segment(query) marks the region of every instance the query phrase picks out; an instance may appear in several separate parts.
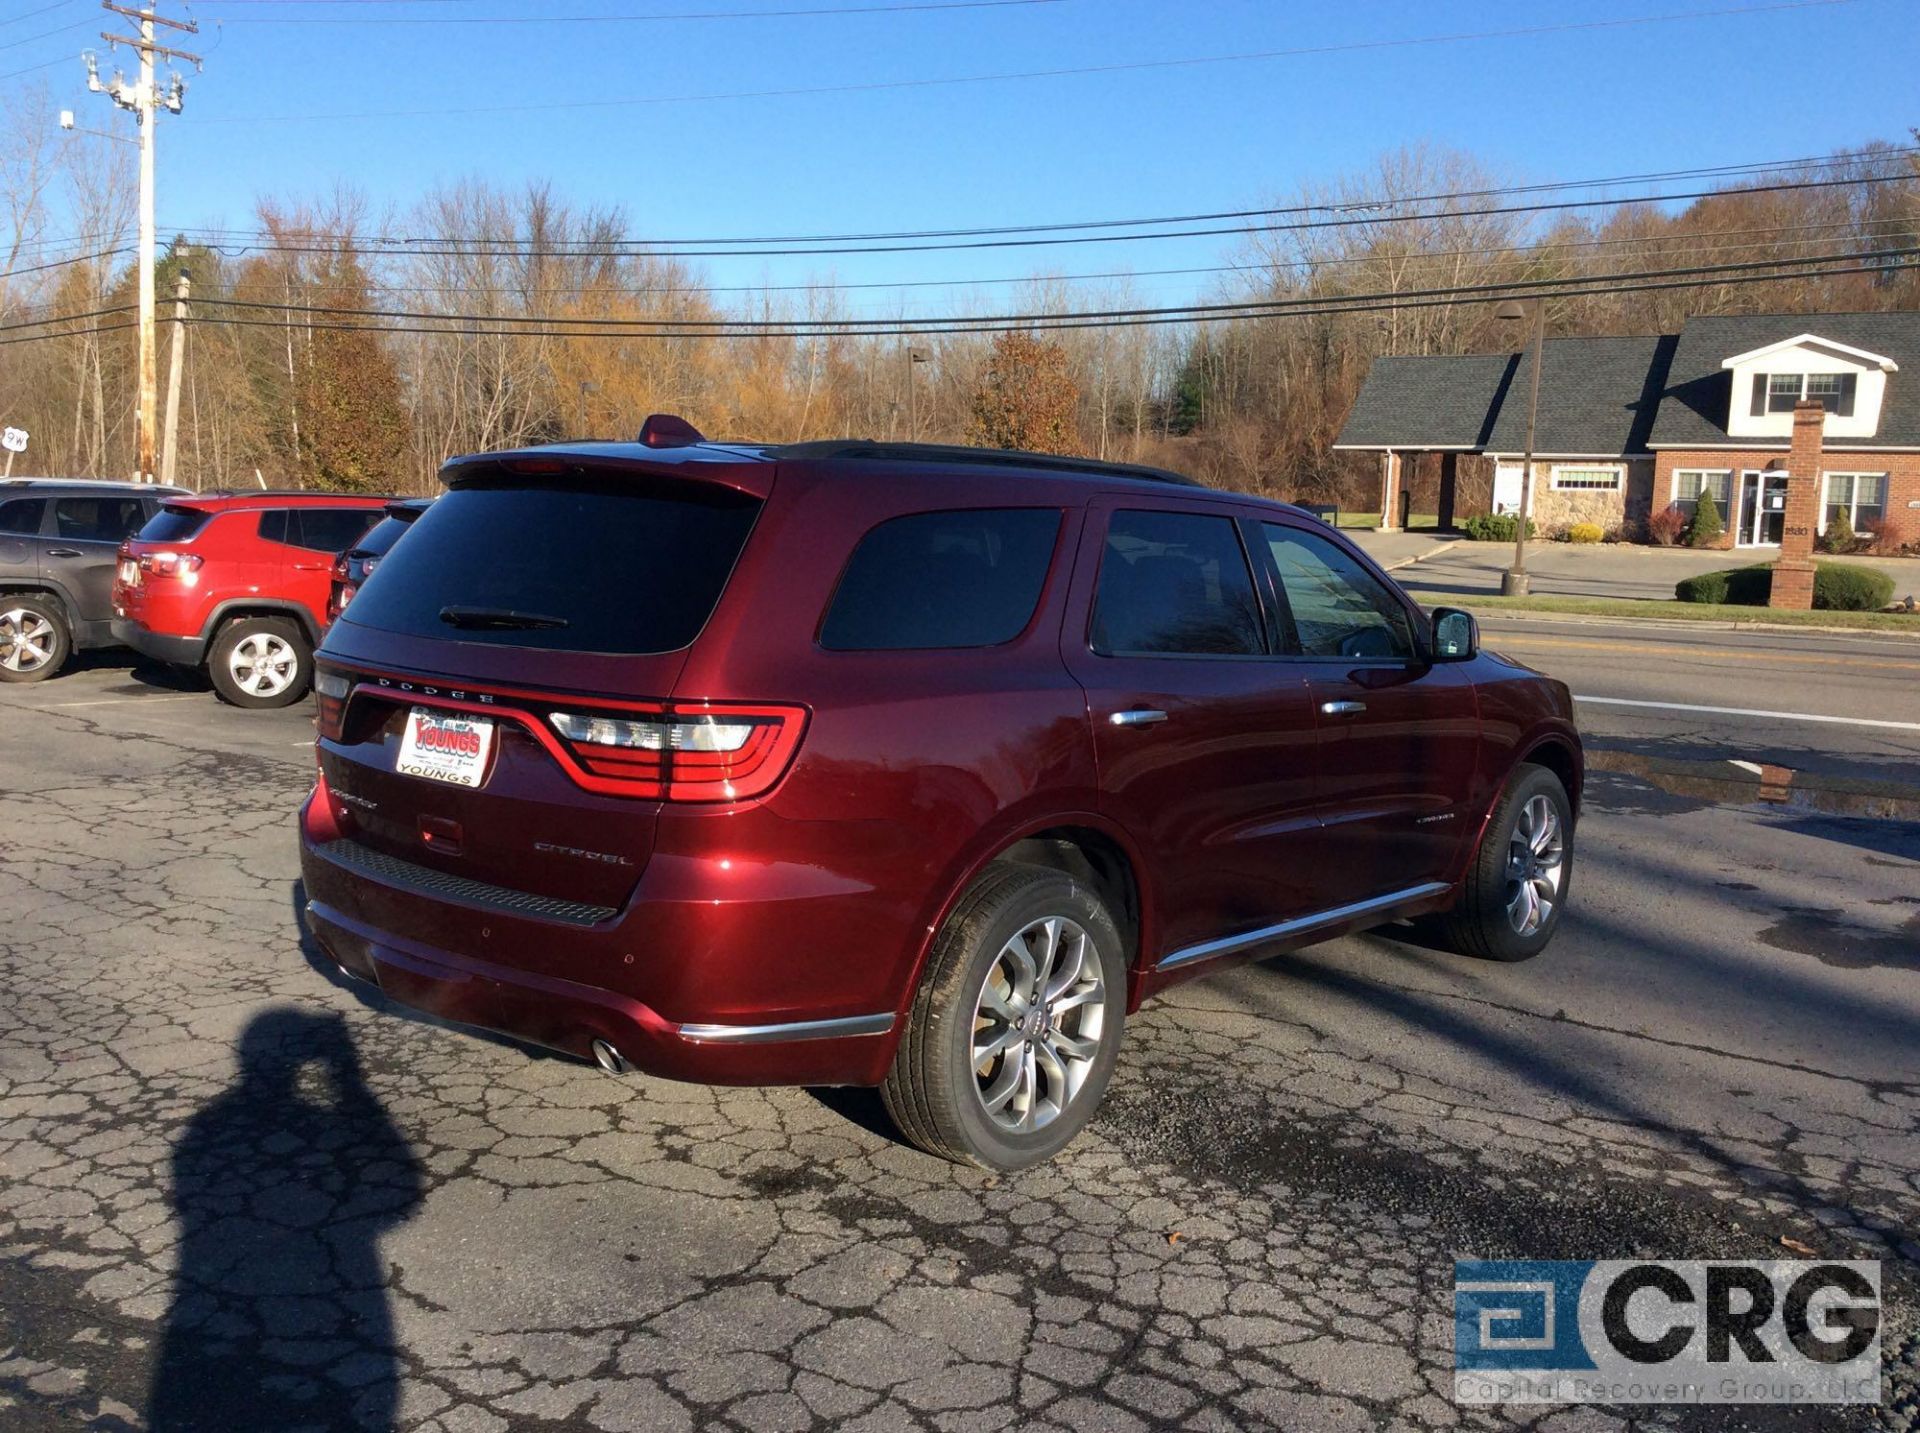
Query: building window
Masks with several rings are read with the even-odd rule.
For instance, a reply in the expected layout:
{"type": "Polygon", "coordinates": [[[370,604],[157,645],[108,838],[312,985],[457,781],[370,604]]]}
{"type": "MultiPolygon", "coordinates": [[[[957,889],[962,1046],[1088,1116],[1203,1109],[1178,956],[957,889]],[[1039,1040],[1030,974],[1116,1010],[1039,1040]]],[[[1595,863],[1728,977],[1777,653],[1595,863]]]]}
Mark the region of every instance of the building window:
{"type": "Polygon", "coordinates": [[[1856,534],[1878,530],[1884,518],[1887,475],[1883,473],[1827,473],[1825,477],[1825,494],[1819,531],[1823,534],[1840,514],[1846,513],[1856,534]]]}
{"type": "Polygon", "coordinates": [[[1730,470],[1681,469],[1674,472],[1674,503],[1691,517],[1697,507],[1702,491],[1710,492],[1724,518],[1729,512],[1732,474],[1730,470]]]}
{"type": "Polygon", "coordinates": [[[1820,402],[1828,412],[1843,416],[1851,416],[1853,396],[1857,387],[1857,375],[1836,373],[1817,374],[1775,374],[1766,376],[1766,413],[1791,413],[1797,403],[1803,399],[1820,402]]]}
{"type": "Polygon", "coordinates": [[[1623,483],[1623,471],[1619,466],[1601,467],[1556,467],[1551,470],[1551,487],[1557,491],[1620,491],[1623,483]]]}
{"type": "Polygon", "coordinates": [[[1768,392],[1767,411],[1771,413],[1791,412],[1801,397],[1805,376],[1798,374],[1775,374],[1768,377],[1768,392]]]}

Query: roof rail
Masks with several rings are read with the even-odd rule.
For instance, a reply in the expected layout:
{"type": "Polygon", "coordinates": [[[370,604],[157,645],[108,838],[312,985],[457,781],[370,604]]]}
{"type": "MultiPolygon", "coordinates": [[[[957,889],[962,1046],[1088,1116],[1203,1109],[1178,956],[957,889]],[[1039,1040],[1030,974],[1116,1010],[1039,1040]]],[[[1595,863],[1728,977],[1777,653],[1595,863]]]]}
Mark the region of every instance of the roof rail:
{"type": "Polygon", "coordinates": [[[1026,451],[925,443],[880,442],[872,439],[841,439],[786,444],[769,448],[770,455],[782,459],[813,459],[846,458],[874,460],[925,461],[972,465],[1012,467],[1125,478],[1194,487],[1202,485],[1190,477],[1156,467],[1026,451]]]}

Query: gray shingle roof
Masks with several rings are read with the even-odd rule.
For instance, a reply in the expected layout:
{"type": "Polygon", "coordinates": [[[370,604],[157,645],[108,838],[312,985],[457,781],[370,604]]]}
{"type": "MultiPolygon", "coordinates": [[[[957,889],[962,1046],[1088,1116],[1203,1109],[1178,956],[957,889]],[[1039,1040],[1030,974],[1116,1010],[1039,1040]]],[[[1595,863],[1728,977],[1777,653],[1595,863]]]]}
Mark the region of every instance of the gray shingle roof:
{"type": "MultiPolygon", "coordinates": [[[[1721,367],[1724,360],[1807,332],[1893,359],[1900,369],[1888,375],[1879,428],[1874,438],[1837,440],[1847,447],[1920,447],[1920,312],[1880,313],[1801,314],[1701,317],[1690,320],[1681,336],[1649,441],[1667,447],[1725,444],[1731,441],[1725,427],[1729,416],[1731,373],[1721,367]]],[[[1753,446],[1769,446],[1764,440],[1737,440],[1753,446]]]]}
{"type": "Polygon", "coordinates": [[[1516,362],[1514,354],[1493,355],[1380,357],[1374,361],[1335,446],[1443,449],[1474,449],[1482,446],[1516,362]]]}
{"type": "MultiPolygon", "coordinates": [[[[1544,454],[1605,455],[1644,453],[1676,340],[1670,336],[1551,339],[1545,346],[1534,451],[1544,454]]],[[[1528,387],[1531,376],[1531,356],[1522,356],[1484,448],[1501,453],[1519,453],[1525,450],[1528,387]]]]}
{"type": "MultiPolygon", "coordinates": [[[[1522,352],[1487,356],[1391,357],[1375,360],[1336,446],[1423,449],[1463,448],[1516,453],[1524,449],[1530,355],[1522,352]]],[[[1541,453],[1596,456],[1643,452],[1674,341],[1670,336],[1549,339],[1545,347],[1535,449],[1541,453]]]]}

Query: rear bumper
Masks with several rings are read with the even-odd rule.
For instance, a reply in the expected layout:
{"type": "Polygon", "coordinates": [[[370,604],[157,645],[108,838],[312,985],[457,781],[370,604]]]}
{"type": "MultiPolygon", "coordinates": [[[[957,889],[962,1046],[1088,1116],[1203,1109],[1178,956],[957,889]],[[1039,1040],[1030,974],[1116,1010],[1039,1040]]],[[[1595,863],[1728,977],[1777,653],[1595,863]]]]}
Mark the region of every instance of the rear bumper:
{"type": "Polygon", "coordinates": [[[876,1085],[884,1076],[892,1051],[893,1012],[852,1015],[784,1009],[764,1023],[667,1017],[643,995],[593,983],[594,972],[658,966],[662,951],[610,958],[610,952],[627,944],[619,923],[591,928],[501,911],[489,913],[477,932],[490,950],[511,951],[515,964],[458,952],[399,933],[399,929],[438,933],[463,924],[441,896],[412,891],[327,857],[303,806],[301,825],[301,859],[309,930],[325,952],[346,974],[371,982],[393,1000],[436,1016],[590,1060],[594,1040],[606,1040],[636,1069],[665,1078],[724,1085],[876,1085]],[[525,956],[539,951],[538,970],[525,956]]]}
{"type": "Polygon", "coordinates": [[[111,623],[111,632],[114,641],[155,660],[182,666],[197,667],[202,663],[205,645],[198,636],[183,637],[156,632],[138,620],[117,617],[111,623]]]}

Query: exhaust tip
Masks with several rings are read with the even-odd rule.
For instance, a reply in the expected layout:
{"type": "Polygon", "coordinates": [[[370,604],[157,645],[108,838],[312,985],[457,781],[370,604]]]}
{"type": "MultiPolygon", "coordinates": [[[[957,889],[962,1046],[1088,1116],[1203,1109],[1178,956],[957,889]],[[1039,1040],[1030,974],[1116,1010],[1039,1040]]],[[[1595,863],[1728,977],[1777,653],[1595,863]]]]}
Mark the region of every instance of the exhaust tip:
{"type": "Polygon", "coordinates": [[[619,1076],[630,1073],[633,1067],[609,1041],[596,1038],[591,1043],[591,1049],[594,1061],[604,1071],[610,1075],[619,1076]]]}

